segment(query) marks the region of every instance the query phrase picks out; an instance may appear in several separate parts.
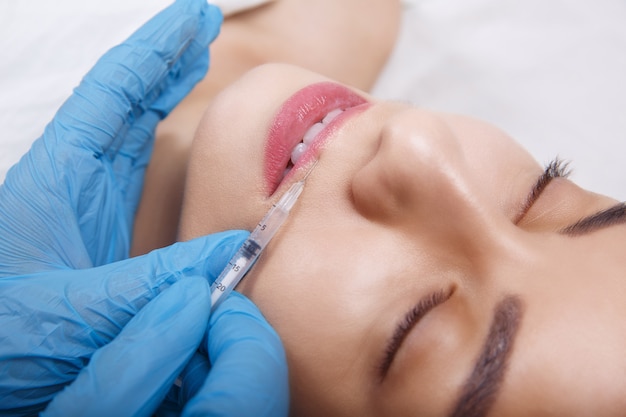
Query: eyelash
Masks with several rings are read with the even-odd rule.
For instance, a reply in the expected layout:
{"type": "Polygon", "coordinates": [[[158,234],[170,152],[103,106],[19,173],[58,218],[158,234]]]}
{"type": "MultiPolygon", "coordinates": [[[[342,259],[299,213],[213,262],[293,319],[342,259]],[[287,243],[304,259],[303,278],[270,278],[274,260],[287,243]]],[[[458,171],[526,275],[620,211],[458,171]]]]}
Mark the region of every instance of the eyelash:
{"type": "Polygon", "coordinates": [[[432,309],[446,301],[450,298],[454,290],[452,289],[445,291],[441,289],[430,294],[418,302],[405,316],[396,328],[391,342],[387,347],[385,351],[384,357],[378,368],[381,381],[388,371],[392,363],[400,345],[412,327],[432,309]]]}
{"type": "MultiPolygon", "coordinates": [[[[626,203],[621,203],[614,206],[585,217],[570,225],[561,229],[559,233],[572,236],[580,235],[592,232],[596,230],[626,222],[626,203]]],[[[515,224],[518,224],[524,217],[528,211],[540,196],[551,180],[560,177],[567,178],[570,174],[569,162],[565,162],[557,157],[547,165],[543,173],[536,182],[520,213],[515,220],[515,224]]]]}
{"type": "Polygon", "coordinates": [[[515,225],[521,221],[532,206],[538,199],[541,194],[551,181],[556,178],[567,178],[571,173],[570,164],[568,161],[564,161],[558,157],[555,157],[550,163],[546,165],[544,171],[540,176],[533,187],[530,194],[524,203],[518,216],[514,220],[515,225]]]}
{"type": "MultiPolygon", "coordinates": [[[[378,367],[378,371],[381,380],[385,377],[395,357],[400,345],[413,326],[431,310],[449,299],[454,291],[454,288],[447,291],[441,289],[430,294],[426,297],[420,300],[405,316],[401,322],[397,326],[391,341],[385,350],[384,356],[378,367]]],[[[515,223],[519,222],[536,201],[547,186],[554,178],[567,178],[571,172],[569,161],[564,161],[556,156],[545,168],[533,187],[530,194],[524,204],[521,212],[515,221],[515,223]]]]}

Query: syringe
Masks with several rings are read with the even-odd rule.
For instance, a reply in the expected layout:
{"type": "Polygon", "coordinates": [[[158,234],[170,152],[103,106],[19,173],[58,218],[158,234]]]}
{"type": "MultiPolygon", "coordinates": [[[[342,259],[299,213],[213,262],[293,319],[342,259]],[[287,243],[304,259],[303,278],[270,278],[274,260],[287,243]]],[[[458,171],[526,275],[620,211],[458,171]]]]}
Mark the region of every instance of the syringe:
{"type": "Polygon", "coordinates": [[[232,258],[229,261],[226,267],[211,286],[211,312],[228,296],[249,270],[264,249],[287,218],[290,211],[299,197],[303,190],[305,180],[316,165],[317,160],[309,169],[304,178],[293,184],[277,203],[273,205],[232,258]]]}

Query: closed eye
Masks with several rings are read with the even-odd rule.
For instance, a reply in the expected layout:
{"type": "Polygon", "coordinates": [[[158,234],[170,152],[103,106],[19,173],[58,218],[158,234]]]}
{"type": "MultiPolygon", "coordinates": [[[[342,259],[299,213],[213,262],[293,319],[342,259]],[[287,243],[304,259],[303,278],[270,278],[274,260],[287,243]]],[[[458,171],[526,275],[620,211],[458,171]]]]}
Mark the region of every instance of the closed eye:
{"type": "MultiPolygon", "coordinates": [[[[559,233],[571,236],[578,236],[590,233],[597,230],[615,225],[626,223],[626,203],[622,202],[615,205],[607,209],[601,210],[595,213],[585,217],[559,230],[559,233]]],[[[522,220],[533,205],[539,198],[550,182],[556,178],[566,178],[570,175],[569,163],[561,160],[557,157],[547,165],[544,171],[539,177],[514,221],[516,225],[522,220]]]]}
{"type": "Polygon", "coordinates": [[[397,325],[394,332],[387,343],[383,357],[378,366],[378,371],[381,382],[388,372],[398,351],[409,333],[417,324],[423,318],[433,309],[447,300],[452,296],[454,289],[446,290],[442,289],[431,293],[419,300],[419,302],[411,308],[397,325]]]}
{"type": "Polygon", "coordinates": [[[533,205],[538,199],[551,181],[556,178],[566,178],[570,175],[569,162],[565,162],[556,156],[546,167],[543,172],[539,177],[525,201],[520,211],[514,220],[514,224],[518,224],[525,216],[533,205]]]}

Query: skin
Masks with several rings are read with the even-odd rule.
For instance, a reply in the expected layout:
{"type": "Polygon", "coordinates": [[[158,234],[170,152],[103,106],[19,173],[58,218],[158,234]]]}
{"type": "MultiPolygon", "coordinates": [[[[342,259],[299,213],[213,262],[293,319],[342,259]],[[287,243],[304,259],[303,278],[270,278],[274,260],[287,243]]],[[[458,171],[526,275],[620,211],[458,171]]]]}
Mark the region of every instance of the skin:
{"type": "Polygon", "coordinates": [[[214,96],[249,70],[261,64],[272,62],[282,62],[300,66],[367,91],[373,86],[395,43],[399,26],[401,8],[399,0],[279,0],[243,13],[233,15],[224,21],[219,36],[211,46],[209,74],[158,127],[153,155],[147,171],[143,194],[136,218],[131,255],[139,255],[175,242],[191,143],[197,126],[207,105],[214,96]]]}
{"type": "MultiPolygon", "coordinates": [[[[282,337],[289,359],[293,416],[444,416],[450,414],[482,348],[496,306],[506,296],[516,296],[522,308],[519,327],[500,389],[488,416],[618,416],[626,409],[626,302],[625,225],[615,225],[572,237],[558,231],[582,217],[616,204],[614,200],[583,190],[564,178],[554,179],[520,219],[526,200],[543,168],[507,135],[487,123],[457,115],[438,113],[400,103],[382,102],[359,92],[373,104],[340,127],[326,145],[289,219],[237,289],[253,300],[282,337]],[[452,295],[428,313],[410,332],[383,379],[378,366],[395,327],[417,301],[438,289],[452,295]]],[[[283,184],[275,196],[268,196],[262,180],[264,140],[277,109],[296,91],[326,78],[288,65],[267,65],[254,69],[221,93],[208,107],[196,135],[189,167],[179,238],[183,240],[226,229],[239,228],[251,230],[289,184],[283,184]],[[272,79],[282,79],[279,85],[267,82],[272,79]]]]}

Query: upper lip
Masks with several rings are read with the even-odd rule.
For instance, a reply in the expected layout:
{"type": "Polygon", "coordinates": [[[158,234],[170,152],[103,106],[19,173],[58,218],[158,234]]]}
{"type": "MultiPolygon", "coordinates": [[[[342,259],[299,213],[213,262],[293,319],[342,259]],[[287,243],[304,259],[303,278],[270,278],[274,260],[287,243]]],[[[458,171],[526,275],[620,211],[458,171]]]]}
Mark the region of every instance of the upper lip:
{"type": "MultiPolygon", "coordinates": [[[[368,102],[367,100],[348,88],[341,85],[329,82],[323,82],[310,85],[298,91],[283,104],[277,113],[271,125],[266,142],[264,166],[264,179],[269,195],[273,194],[281,183],[284,171],[290,159],[292,150],[302,139],[305,133],[314,123],[318,122],[328,113],[336,109],[349,109],[368,102]]],[[[315,142],[325,141],[328,135],[324,135],[322,130],[315,142]]],[[[344,122],[345,117],[338,117],[331,125],[344,122]]],[[[316,152],[321,144],[317,143],[312,152],[316,152]]],[[[295,168],[301,165],[299,161],[295,168]]]]}

